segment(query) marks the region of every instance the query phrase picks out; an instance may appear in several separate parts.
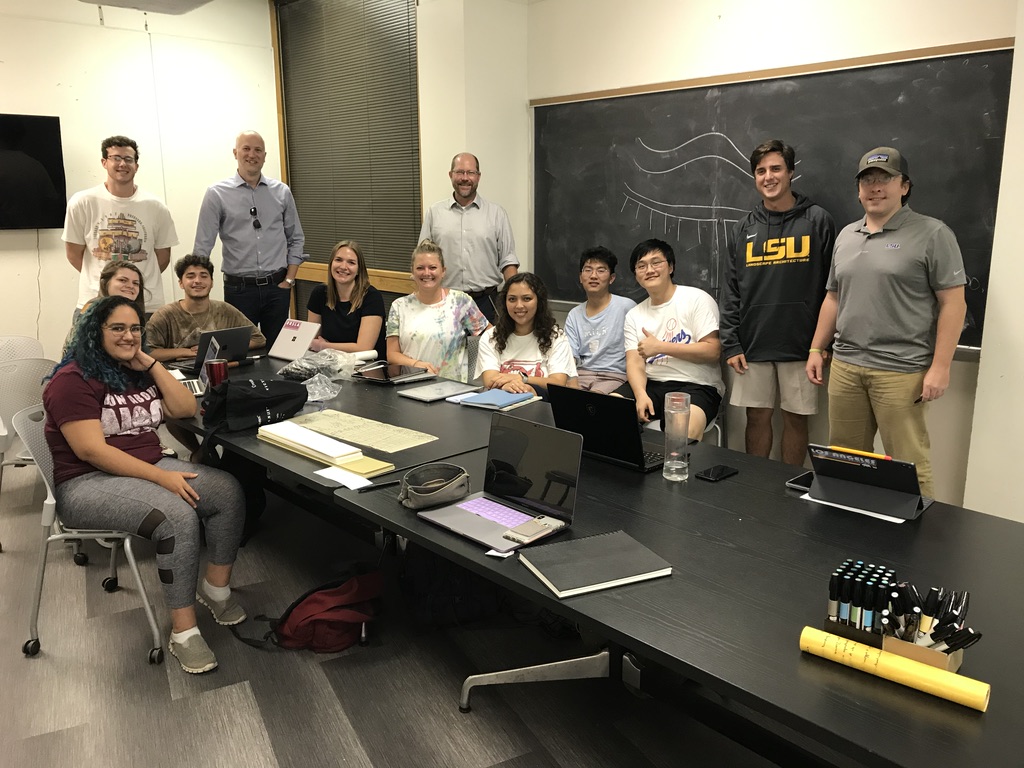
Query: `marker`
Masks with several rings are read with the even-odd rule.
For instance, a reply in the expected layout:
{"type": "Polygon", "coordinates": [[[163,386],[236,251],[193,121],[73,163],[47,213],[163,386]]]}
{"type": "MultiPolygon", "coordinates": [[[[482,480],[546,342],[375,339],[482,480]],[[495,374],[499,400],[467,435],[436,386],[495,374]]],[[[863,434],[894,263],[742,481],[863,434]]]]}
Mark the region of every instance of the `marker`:
{"type": "Polygon", "coordinates": [[[849,625],[859,629],[863,629],[863,625],[862,612],[864,596],[864,582],[862,577],[857,577],[854,581],[851,605],[849,615],[849,625]]]}
{"type": "Polygon", "coordinates": [[[880,621],[881,627],[881,634],[892,637],[896,637],[897,635],[895,624],[891,618],[887,617],[883,617],[880,621]]]}
{"type": "Polygon", "coordinates": [[[947,624],[936,629],[926,638],[926,642],[919,642],[919,644],[926,644],[933,648],[946,640],[960,629],[952,624],[947,624]]]}
{"type": "Polygon", "coordinates": [[[888,460],[892,460],[892,457],[888,455],[880,454],[853,449],[840,446],[829,445],[827,449],[870,458],[888,460]]]}
{"type": "Polygon", "coordinates": [[[901,639],[912,643],[916,641],[918,628],[920,623],[921,611],[920,607],[914,606],[909,614],[904,627],[901,639]]]}
{"type": "Polygon", "coordinates": [[[386,487],[394,486],[400,484],[401,480],[397,480],[393,481],[389,481],[366,486],[358,489],[357,493],[363,493],[386,487]]]}
{"type": "Polygon", "coordinates": [[[919,632],[926,635],[930,632],[942,598],[942,591],[940,587],[931,587],[928,593],[923,606],[919,632]]]}
{"type": "Polygon", "coordinates": [[[869,633],[873,632],[875,619],[874,608],[876,600],[876,583],[870,580],[865,587],[863,603],[863,608],[861,613],[862,621],[862,628],[869,633]]]}
{"type": "Polygon", "coordinates": [[[959,642],[955,647],[951,646],[949,650],[945,653],[951,653],[957,650],[964,650],[970,647],[981,639],[982,633],[969,629],[968,630],[971,634],[968,638],[959,642]]]}
{"type": "Polygon", "coordinates": [[[840,587],[839,622],[845,624],[849,624],[850,604],[853,588],[853,581],[852,577],[844,574],[840,587]]]}
{"type": "Polygon", "coordinates": [[[827,607],[828,620],[834,622],[838,622],[839,600],[839,587],[840,575],[838,570],[831,575],[829,582],[829,597],[827,607]]]}

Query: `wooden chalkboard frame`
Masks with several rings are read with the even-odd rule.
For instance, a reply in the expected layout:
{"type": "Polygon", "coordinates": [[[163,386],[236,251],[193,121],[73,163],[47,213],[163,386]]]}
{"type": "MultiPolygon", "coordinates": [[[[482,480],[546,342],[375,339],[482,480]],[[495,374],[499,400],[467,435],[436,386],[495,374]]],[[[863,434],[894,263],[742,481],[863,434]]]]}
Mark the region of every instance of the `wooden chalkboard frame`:
{"type": "MultiPolygon", "coordinates": [[[[608,232],[600,225],[589,229],[586,218],[603,196],[612,198],[614,186],[607,171],[595,172],[595,167],[609,161],[621,161],[624,152],[632,151],[625,145],[631,140],[640,141],[641,127],[664,129],[667,122],[678,118],[667,105],[676,105],[679,116],[688,118],[704,110],[706,104],[718,98],[727,103],[730,93],[756,95],[795,86],[811,89],[822,88],[826,83],[865,80],[871,88],[875,77],[886,79],[889,65],[897,65],[896,72],[914,74],[930,89],[936,87],[920,77],[922,69],[934,70],[937,87],[949,88],[952,81],[953,96],[969,99],[975,91],[965,92],[955,79],[975,77],[969,72],[963,74],[953,65],[985,60],[998,63],[998,85],[1006,89],[1005,94],[994,91],[981,106],[985,120],[995,112],[994,135],[977,136],[979,119],[962,127],[964,136],[958,138],[959,144],[981,143],[985,169],[974,172],[975,160],[971,159],[969,183],[985,198],[977,211],[964,209],[961,215],[967,219],[958,226],[956,216],[961,213],[960,201],[952,208],[949,191],[958,174],[955,168],[945,171],[932,167],[962,156],[963,146],[953,147],[958,142],[946,141],[945,134],[925,137],[932,125],[908,127],[902,146],[911,161],[911,174],[916,186],[910,203],[918,211],[945,219],[958,233],[968,266],[976,269],[968,294],[969,324],[961,338],[961,345],[980,346],[991,244],[1005,130],[1005,123],[1014,38],[1004,38],[947,46],[942,46],[798,66],[755,71],[536,99],[529,101],[534,110],[535,141],[534,208],[534,261],[536,270],[548,285],[553,300],[567,307],[583,298],[574,276],[576,258],[583,247],[598,244],[610,245],[624,261],[632,245],[646,236],[659,236],[653,221],[659,214],[658,210],[649,211],[641,200],[636,214],[652,215],[651,234],[631,238],[620,236],[608,242],[608,232]],[[545,141],[559,129],[552,117],[550,128],[548,115],[570,115],[575,109],[578,120],[587,120],[584,134],[593,130],[594,135],[557,139],[563,144],[546,146],[545,141]],[[629,125],[611,139],[611,152],[604,158],[588,154],[587,139],[602,141],[599,124],[606,118],[609,124],[621,119],[629,125]],[[560,173],[563,179],[576,172],[580,179],[565,181],[567,185],[578,184],[581,198],[570,202],[557,199],[560,173]],[[544,165],[556,151],[578,156],[579,167],[557,167],[557,162],[544,165]],[[567,231],[564,237],[551,233],[583,211],[579,225],[574,240],[567,231]],[[645,110],[651,111],[647,124],[632,117],[645,110]],[[820,77],[854,70],[849,78],[820,77]],[[983,54],[997,54],[1005,51],[1006,57],[977,58],[983,54]],[[595,232],[594,242],[587,242],[583,232],[595,232]],[[971,232],[983,219],[985,232],[971,232]]],[[[844,156],[841,163],[815,163],[831,151],[824,142],[808,141],[807,137],[789,138],[785,128],[770,128],[759,133],[757,127],[744,131],[735,131],[737,105],[722,104],[722,122],[732,121],[729,131],[709,130],[706,141],[718,143],[709,153],[720,159],[729,154],[732,175],[747,174],[744,155],[760,140],[775,137],[789,141],[797,147],[799,163],[802,157],[811,161],[808,180],[801,183],[799,166],[794,188],[807,194],[832,211],[840,228],[861,215],[849,169],[856,161],[844,156]],[[739,146],[725,135],[731,131],[739,136],[739,146]],[[801,141],[809,151],[803,153],[801,141]],[[849,180],[850,190],[843,186],[849,180]]],[[[715,255],[709,257],[692,254],[695,258],[677,271],[677,282],[687,282],[704,288],[717,296],[726,238],[723,233],[732,227],[724,223],[695,233],[715,255]],[[718,241],[714,246],[706,244],[709,236],[718,241]]],[[[862,130],[851,133],[843,152],[848,155],[858,148],[857,154],[877,144],[888,143],[901,146],[899,137],[889,140],[895,129],[881,135],[867,134],[862,130]]],[[[732,212],[750,208],[757,199],[751,182],[748,191],[738,194],[735,180],[724,180],[733,185],[730,195],[736,202],[725,216],[730,219],[743,214],[732,212]]],[[[615,291],[638,299],[642,293],[626,270],[620,269],[615,291]]],[[[845,138],[837,136],[847,126],[841,117],[824,117],[822,121],[835,120],[831,128],[839,143],[845,138]]],[[[617,213],[609,200],[602,214],[608,221],[617,213]]],[[[709,186],[716,186],[716,200],[720,181],[716,175],[709,186]]],[[[665,220],[666,232],[673,223],[671,214],[665,220]]],[[[873,91],[865,90],[860,98],[869,98],[873,91]]],[[[700,131],[694,123],[694,137],[700,131]]],[[[804,124],[805,135],[811,125],[804,124]]],[[[715,115],[713,109],[706,109],[708,114],[715,115]]],[[[680,249],[670,238],[676,248],[678,258],[680,249]]],[[[755,125],[760,116],[753,115],[755,125]]],[[[961,127],[958,122],[950,131],[961,127]]]]}

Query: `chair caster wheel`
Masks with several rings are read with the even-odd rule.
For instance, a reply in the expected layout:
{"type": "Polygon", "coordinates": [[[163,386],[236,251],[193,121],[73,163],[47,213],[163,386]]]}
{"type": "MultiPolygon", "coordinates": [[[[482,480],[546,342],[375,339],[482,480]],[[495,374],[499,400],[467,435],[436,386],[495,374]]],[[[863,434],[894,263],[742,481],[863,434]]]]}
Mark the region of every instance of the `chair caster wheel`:
{"type": "Polygon", "coordinates": [[[30,657],[38,654],[40,649],[40,643],[38,639],[32,639],[25,642],[22,647],[23,654],[30,657]]]}
{"type": "Polygon", "coordinates": [[[102,587],[106,592],[111,593],[117,591],[119,587],[118,580],[116,577],[111,577],[107,576],[101,583],[102,587]]]}
{"type": "Polygon", "coordinates": [[[471,707],[468,706],[464,707],[460,705],[458,710],[462,713],[467,713],[471,712],[471,707]]]}
{"type": "Polygon", "coordinates": [[[88,564],[89,560],[88,554],[81,552],[76,552],[73,557],[74,563],[79,566],[84,566],[88,564]]]}
{"type": "Polygon", "coordinates": [[[164,657],[164,652],[162,648],[152,648],[149,654],[149,663],[153,665],[158,665],[163,663],[164,657]]]}

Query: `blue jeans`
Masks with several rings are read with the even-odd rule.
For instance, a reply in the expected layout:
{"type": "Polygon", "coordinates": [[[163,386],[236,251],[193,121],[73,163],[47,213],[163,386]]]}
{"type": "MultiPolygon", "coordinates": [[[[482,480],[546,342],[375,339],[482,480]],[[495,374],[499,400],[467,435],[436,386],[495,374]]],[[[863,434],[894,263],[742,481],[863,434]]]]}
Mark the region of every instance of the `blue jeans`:
{"type": "Polygon", "coordinates": [[[253,324],[258,326],[267,339],[267,351],[272,347],[285,321],[289,317],[291,289],[280,289],[276,283],[254,286],[224,285],[224,297],[226,302],[241,311],[253,324]]]}

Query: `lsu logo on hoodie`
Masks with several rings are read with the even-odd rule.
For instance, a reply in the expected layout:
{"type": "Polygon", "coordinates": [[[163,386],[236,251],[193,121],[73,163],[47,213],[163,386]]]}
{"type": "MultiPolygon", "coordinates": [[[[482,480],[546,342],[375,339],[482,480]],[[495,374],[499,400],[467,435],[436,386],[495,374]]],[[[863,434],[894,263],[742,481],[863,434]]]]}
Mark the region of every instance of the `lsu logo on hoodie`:
{"type": "Polygon", "coordinates": [[[748,241],[746,245],[746,266],[760,266],[768,264],[791,263],[795,261],[806,261],[810,255],[810,235],[805,235],[799,238],[793,237],[769,239],[764,241],[762,253],[754,254],[754,241],[748,241]]]}

